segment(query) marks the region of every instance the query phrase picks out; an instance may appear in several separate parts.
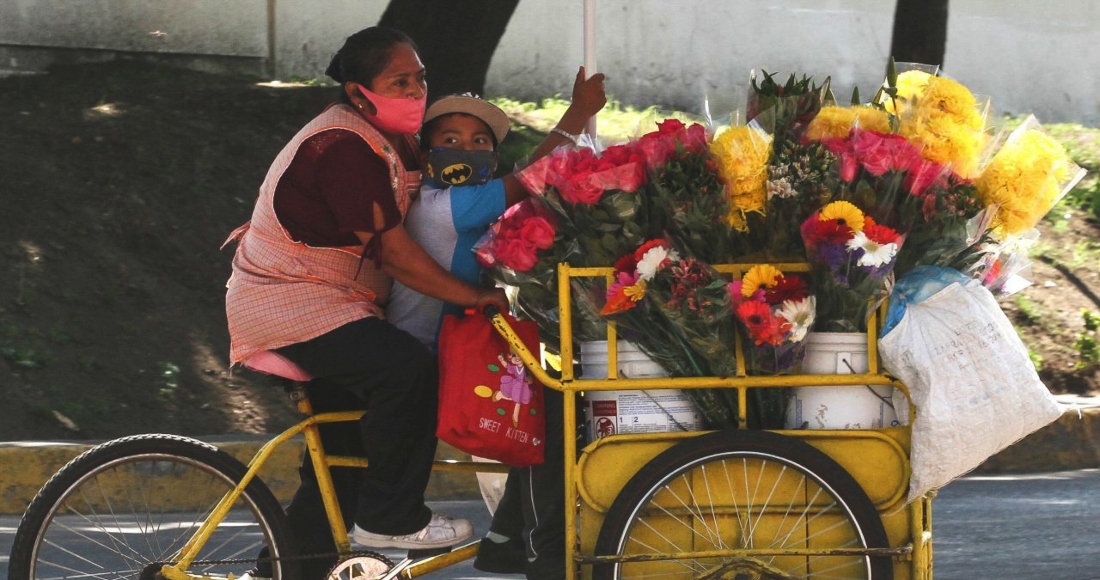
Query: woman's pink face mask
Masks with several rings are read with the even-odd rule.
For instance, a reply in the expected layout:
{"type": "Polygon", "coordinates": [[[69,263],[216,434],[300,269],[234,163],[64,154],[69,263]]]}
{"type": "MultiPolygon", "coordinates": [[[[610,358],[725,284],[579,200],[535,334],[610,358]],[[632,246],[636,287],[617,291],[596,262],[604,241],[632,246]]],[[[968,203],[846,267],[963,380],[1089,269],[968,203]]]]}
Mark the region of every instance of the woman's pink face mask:
{"type": "Polygon", "coordinates": [[[412,99],[404,97],[396,98],[379,95],[370,91],[361,85],[357,85],[358,90],[371,102],[375,110],[374,114],[363,112],[368,121],[384,132],[394,134],[411,135],[416,133],[422,124],[426,108],[427,94],[422,94],[420,98],[412,99]]]}

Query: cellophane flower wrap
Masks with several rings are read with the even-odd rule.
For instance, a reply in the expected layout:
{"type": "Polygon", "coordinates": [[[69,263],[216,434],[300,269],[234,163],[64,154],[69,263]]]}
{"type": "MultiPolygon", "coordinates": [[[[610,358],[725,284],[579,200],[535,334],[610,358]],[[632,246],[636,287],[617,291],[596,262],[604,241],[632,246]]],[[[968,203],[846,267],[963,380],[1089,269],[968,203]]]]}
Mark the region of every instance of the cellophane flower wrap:
{"type": "MultiPolygon", "coordinates": [[[[556,270],[558,264],[571,260],[577,248],[563,240],[556,216],[541,198],[532,197],[510,207],[498,221],[491,225],[487,233],[474,248],[476,259],[493,280],[511,289],[514,293],[513,306],[519,316],[535,321],[552,350],[556,350],[559,339],[558,295],[556,270]]],[[[592,317],[592,323],[579,325],[582,331],[592,334],[599,333],[596,322],[592,317]]]]}
{"type": "MultiPolygon", "coordinates": [[[[733,376],[736,372],[736,359],[733,347],[735,330],[728,281],[710,266],[694,258],[681,256],[667,240],[658,239],[647,242],[621,258],[615,265],[615,279],[608,289],[599,313],[615,322],[620,337],[635,344],[672,376],[733,376]]],[[[687,393],[696,405],[710,428],[736,427],[737,423],[737,392],[720,389],[688,389],[687,393]]]]}
{"type": "Polygon", "coordinates": [[[916,145],[926,160],[950,167],[953,172],[965,179],[974,179],[979,171],[983,154],[989,141],[986,126],[988,103],[977,99],[966,86],[952,79],[917,70],[910,70],[888,79],[886,83],[894,88],[879,98],[886,111],[895,115],[898,120],[898,133],[916,145]]]}
{"type": "Polygon", "coordinates": [[[1017,236],[1031,229],[1083,178],[1085,171],[1072,161],[1063,146],[1047,134],[1034,116],[1028,116],[1009,136],[976,180],[978,195],[984,205],[997,205],[998,211],[994,221],[994,232],[1001,238],[1017,236]]]}

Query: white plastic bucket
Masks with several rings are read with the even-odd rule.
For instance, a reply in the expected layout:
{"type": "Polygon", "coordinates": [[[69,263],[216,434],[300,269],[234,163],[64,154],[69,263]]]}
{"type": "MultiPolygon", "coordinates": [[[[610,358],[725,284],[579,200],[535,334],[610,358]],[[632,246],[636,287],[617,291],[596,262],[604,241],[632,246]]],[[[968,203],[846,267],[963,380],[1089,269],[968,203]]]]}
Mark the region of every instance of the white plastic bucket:
{"type": "MultiPolygon", "coordinates": [[[[633,390],[629,391],[592,391],[584,393],[584,405],[587,432],[589,441],[608,435],[627,433],[663,432],[702,429],[702,418],[688,396],[680,390],[653,390],[643,391],[633,390]]],[[[669,376],[662,367],[653,361],[633,344],[622,340],[618,342],[617,360],[620,378],[651,378],[669,376]]],[[[600,379],[608,377],[608,345],[606,341],[589,341],[580,344],[581,379],[600,379]]]]}
{"type": "MultiPolygon", "coordinates": [[[[843,385],[830,387],[796,387],[791,389],[784,426],[789,429],[873,429],[898,425],[892,399],[892,386],[843,385]]],[[[820,332],[807,334],[803,373],[808,374],[858,374],[868,372],[867,335],[863,333],[820,332]]]]}

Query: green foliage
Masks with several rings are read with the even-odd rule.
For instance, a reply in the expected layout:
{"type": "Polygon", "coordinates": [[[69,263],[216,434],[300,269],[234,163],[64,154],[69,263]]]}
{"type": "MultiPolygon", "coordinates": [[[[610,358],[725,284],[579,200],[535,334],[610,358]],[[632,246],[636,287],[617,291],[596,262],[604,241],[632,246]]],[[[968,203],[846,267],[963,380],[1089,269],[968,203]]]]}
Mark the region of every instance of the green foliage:
{"type": "Polygon", "coordinates": [[[1035,368],[1037,372],[1042,370],[1043,362],[1042,356],[1033,350],[1029,348],[1027,350],[1029,358],[1035,368]]]}
{"type": "Polygon", "coordinates": [[[1062,203],[1070,207],[1083,210],[1088,212],[1094,216],[1100,217],[1100,178],[1094,173],[1087,176],[1075,187],[1070,191],[1062,201],[1062,203]]]}
{"type": "Polygon", "coordinates": [[[1019,294],[1013,297],[1023,322],[1028,325],[1034,325],[1039,323],[1043,314],[1040,306],[1022,294],[1019,294]]]}
{"type": "Polygon", "coordinates": [[[26,370],[40,368],[48,364],[51,358],[48,351],[43,348],[41,337],[41,332],[33,328],[24,328],[12,323],[7,323],[0,330],[0,356],[17,368],[26,370]]]}
{"type": "Polygon", "coordinates": [[[48,355],[31,347],[6,347],[0,347],[0,356],[2,356],[16,367],[26,369],[33,369],[43,367],[48,361],[48,355]]]}
{"type": "Polygon", "coordinates": [[[1100,341],[1098,335],[1098,329],[1100,329],[1100,314],[1088,309],[1082,309],[1082,315],[1084,326],[1084,331],[1078,334],[1074,346],[1078,354],[1077,369],[1083,369],[1088,368],[1100,363],[1100,341]]]}
{"type": "MultiPolygon", "coordinates": [[[[665,118],[676,118],[687,123],[697,121],[692,116],[681,112],[665,111],[653,106],[639,110],[616,101],[611,100],[597,116],[597,132],[599,140],[607,145],[622,142],[654,129],[654,123],[665,118]]],[[[569,106],[569,101],[558,97],[554,97],[535,102],[523,102],[506,98],[489,99],[504,111],[521,126],[526,126],[542,134],[530,144],[531,150],[554,127],[569,106]]],[[[516,126],[514,122],[513,132],[516,126]]]]}
{"type": "Polygon", "coordinates": [[[172,396],[175,392],[179,385],[179,377],[180,369],[176,364],[166,361],[157,362],[157,376],[160,382],[159,395],[166,398],[172,396]]]}

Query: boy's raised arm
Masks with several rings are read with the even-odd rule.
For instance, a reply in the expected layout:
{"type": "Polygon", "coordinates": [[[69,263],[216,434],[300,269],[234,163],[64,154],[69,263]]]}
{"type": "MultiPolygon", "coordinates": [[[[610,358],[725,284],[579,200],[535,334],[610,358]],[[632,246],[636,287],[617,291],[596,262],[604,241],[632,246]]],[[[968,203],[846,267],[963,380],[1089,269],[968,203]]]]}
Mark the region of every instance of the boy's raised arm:
{"type": "MultiPolygon", "coordinates": [[[[556,148],[567,143],[575,143],[575,137],[582,133],[589,119],[600,111],[606,103],[606,96],[604,90],[604,73],[596,73],[589,78],[585,77],[584,67],[580,66],[574,81],[570,104],[555,127],[537,147],[529,157],[528,161],[533,162],[548,154],[556,148]]],[[[502,177],[504,183],[507,205],[511,206],[527,197],[529,193],[512,173],[502,177]]]]}

